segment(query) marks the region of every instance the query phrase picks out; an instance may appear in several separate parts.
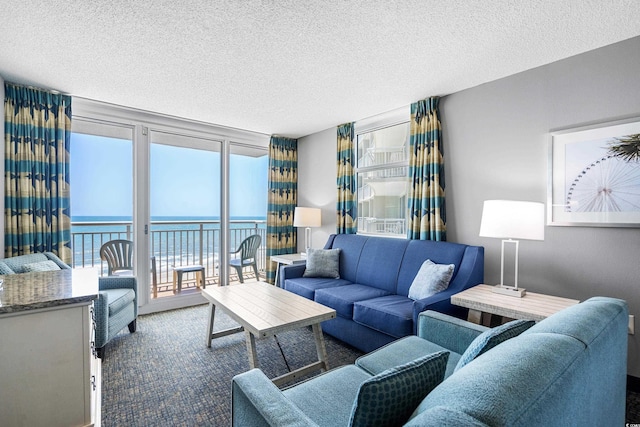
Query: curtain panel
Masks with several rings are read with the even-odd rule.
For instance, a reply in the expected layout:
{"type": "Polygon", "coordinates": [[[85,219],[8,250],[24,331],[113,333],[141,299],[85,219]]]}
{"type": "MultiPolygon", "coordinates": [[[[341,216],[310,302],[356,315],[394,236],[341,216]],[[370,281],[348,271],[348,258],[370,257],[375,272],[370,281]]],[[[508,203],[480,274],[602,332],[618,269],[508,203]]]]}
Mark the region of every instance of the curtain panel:
{"type": "Polygon", "coordinates": [[[69,186],[69,147],[71,132],[71,97],[57,93],[5,83],[5,256],[9,257],[45,251],[55,252],[64,262],[71,263],[71,232],[69,186]]]}
{"type": "Polygon", "coordinates": [[[446,241],[445,183],[441,125],[438,109],[439,97],[431,97],[411,105],[411,123],[409,173],[410,190],[408,200],[408,211],[409,215],[408,234],[409,239],[423,240],[446,241]]]}
{"type": "Polygon", "coordinates": [[[337,219],[336,232],[339,234],[355,234],[357,230],[357,191],[355,173],[354,140],[354,122],[337,126],[337,204],[336,208],[337,214],[337,219]]]}
{"type": "Polygon", "coordinates": [[[269,283],[274,283],[276,263],[270,262],[270,257],[274,255],[290,254],[297,252],[297,234],[293,226],[293,215],[297,202],[297,139],[272,136],[269,145],[269,162],[267,224],[267,244],[266,248],[267,266],[266,278],[269,283]]]}

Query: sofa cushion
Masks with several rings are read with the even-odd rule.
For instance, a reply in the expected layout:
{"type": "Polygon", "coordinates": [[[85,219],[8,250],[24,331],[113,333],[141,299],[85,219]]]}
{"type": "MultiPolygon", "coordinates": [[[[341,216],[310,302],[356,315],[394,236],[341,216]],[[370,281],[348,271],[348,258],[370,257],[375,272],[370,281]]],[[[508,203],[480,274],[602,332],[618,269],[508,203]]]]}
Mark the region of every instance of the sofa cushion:
{"type": "MultiPolygon", "coordinates": [[[[321,374],[282,391],[283,395],[288,399],[307,416],[320,426],[346,426],[349,421],[353,403],[356,397],[360,385],[372,376],[368,373],[354,365],[346,365],[321,374]]],[[[271,407],[270,410],[278,411],[278,407],[271,407]]]]}
{"type": "Polygon", "coordinates": [[[316,290],[314,300],[321,304],[332,308],[336,310],[337,314],[348,319],[352,319],[353,315],[353,304],[356,302],[388,295],[390,293],[373,287],[357,284],[350,284],[343,286],[321,289],[316,290]]]}
{"type": "Polygon", "coordinates": [[[316,278],[311,278],[299,277],[301,278],[286,279],[284,282],[284,289],[309,299],[314,300],[315,292],[320,289],[335,287],[351,284],[349,281],[342,279],[316,278]]]}
{"type": "Polygon", "coordinates": [[[306,267],[302,277],[323,277],[336,279],[340,279],[339,266],[339,261],[340,249],[315,249],[309,248],[307,254],[306,267]]]}
{"type": "Polygon", "coordinates": [[[378,288],[395,294],[399,270],[407,244],[408,240],[403,239],[369,238],[363,247],[358,265],[355,283],[366,285],[378,288]]]}
{"type": "Polygon", "coordinates": [[[108,299],[109,315],[110,317],[117,313],[134,301],[135,297],[135,293],[132,289],[126,288],[118,288],[116,289],[110,289],[99,291],[108,294],[108,299]]]}
{"type": "Polygon", "coordinates": [[[443,380],[449,352],[439,352],[424,356],[400,366],[389,369],[367,380],[360,385],[357,398],[354,404],[350,419],[350,426],[400,425],[406,422],[419,403],[443,380]]]}
{"type": "Polygon", "coordinates": [[[15,273],[4,261],[0,261],[0,275],[2,275],[15,274],[15,273]]]}
{"type": "Polygon", "coordinates": [[[413,305],[414,301],[404,296],[396,295],[391,295],[362,301],[354,303],[354,311],[353,320],[360,324],[374,329],[392,336],[398,338],[413,334],[413,305]]]}
{"type": "Polygon", "coordinates": [[[428,259],[422,265],[413,281],[408,293],[408,297],[414,300],[426,298],[431,296],[448,288],[455,266],[452,264],[436,264],[428,259]]]}
{"type": "Polygon", "coordinates": [[[24,264],[23,268],[25,272],[38,272],[53,271],[60,270],[60,268],[55,262],[50,260],[42,261],[32,263],[24,264]]]}
{"type": "Polygon", "coordinates": [[[441,351],[450,351],[444,378],[446,378],[452,374],[461,356],[460,354],[427,340],[414,335],[412,335],[397,340],[363,356],[359,357],[354,363],[374,376],[384,371],[393,367],[398,366],[423,356],[441,351]]]}
{"type": "Polygon", "coordinates": [[[479,356],[505,341],[521,334],[536,323],[530,320],[514,320],[484,332],[473,341],[462,355],[455,369],[458,370],[479,356]]]}
{"type": "Polygon", "coordinates": [[[3,260],[8,267],[16,273],[25,273],[24,266],[26,264],[49,260],[43,253],[35,253],[33,254],[29,254],[6,258],[3,260]]]}

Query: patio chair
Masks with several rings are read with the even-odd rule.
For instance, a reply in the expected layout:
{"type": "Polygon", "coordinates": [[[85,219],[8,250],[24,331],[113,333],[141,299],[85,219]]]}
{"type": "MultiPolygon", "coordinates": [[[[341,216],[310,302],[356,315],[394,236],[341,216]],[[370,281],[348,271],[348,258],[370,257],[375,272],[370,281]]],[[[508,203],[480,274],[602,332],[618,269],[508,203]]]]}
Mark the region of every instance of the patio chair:
{"type": "Polygon", "coordinates": [[[107,262],[108,270],[108,276],[127,275],[133,275],[133,242],[128,240],[121,239],[117,239],[106,242],[100,247],[100,257],[102,260],[107,262]]]}
{"type": "Polygon", "coordinates": [[[259,280],[259,278],[256,253],[261,243],[261,235],[251,235],[242,241],[237,250],[230,254],[236,254],[240,253],[240,258],[235,258],[230,260],[230,265],[236,270],[240,283],[243,283],[243,278],[242,271],[244,267],[252,266],[257,280],[259,280]]]}

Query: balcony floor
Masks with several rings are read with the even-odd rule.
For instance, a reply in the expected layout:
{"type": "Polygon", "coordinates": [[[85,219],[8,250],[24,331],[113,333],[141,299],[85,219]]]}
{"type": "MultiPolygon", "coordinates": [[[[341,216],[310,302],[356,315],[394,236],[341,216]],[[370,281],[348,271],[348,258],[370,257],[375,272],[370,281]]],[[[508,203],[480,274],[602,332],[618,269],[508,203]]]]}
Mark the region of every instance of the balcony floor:
{"type": "MultiPolygon", "coordinates": [[[[179,295],[185,295],[200,292],[200,289],[196,286],[196,282],[195,278],[185,278],[182,282],[182,290],[179,295]]],[[[173,282],[168,282],[158,283],[157,298],[164,298],[176,295],[173,291],[173,282]]],[[[243,278],[245,283],[250,282],[258,282],[253,272],[249,273],[248,271],[243,273],[243,278]]],[[[219,276],[205,278],[205,282],[206,286],[217,286],[219,283],[219,276]]],[[[229,274],[229,284],[236,284],[240,283],[237,274],[229,274]]],[[[264,272],[260,272],[261,281],[265,279],[264,272]]],[[[153,290],[151,287],[151,295],[153,295],[153,290]]]]}

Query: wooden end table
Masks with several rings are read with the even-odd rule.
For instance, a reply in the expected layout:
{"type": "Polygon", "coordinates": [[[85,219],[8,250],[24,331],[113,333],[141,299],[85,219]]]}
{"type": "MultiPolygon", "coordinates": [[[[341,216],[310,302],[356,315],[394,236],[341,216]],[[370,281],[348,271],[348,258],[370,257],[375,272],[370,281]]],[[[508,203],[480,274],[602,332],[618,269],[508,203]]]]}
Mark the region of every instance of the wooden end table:
{"type": "Polygon", "coordinates": [[[565,308],[579,303],[579,300],[570,299],[529,292],[522,298],[504,295],[492,292],[493,285],[480,284],[452,296],[451,300],[452,304],[469,308],[468,321],[489,326],[491,314],[514,319],[522,319],[540,321],[565,308]]]}
{"type": "Polygon", "coordinates": [[[276,269],[274,282],[275,286],[279,286],[279,271],[281,265],[290,265],[300,263],[306,263],[306,255],[304,258],[301,253],[296,253],[294,254],[273,255],[270,258],[271,261],[276,263],[276,269]]]}
{"type": "Polygon", "coordinates": [[[250,369],[258,367],[255,339],[273,336],[277,333],[308,326],[312,326],[317,353],[318,361],[297,369],[273,379],[274,384],[280,385],[317,370],[329,370],[327,355],[320,322],[337,317],[335,310],[264,282],[251,283],[212,287],[202,290],[202,294],[210,303],[210,314],[206,337],[206,345],[210,348],[212,339],[244,331],[246,340],[250,369]],[[216,306],[222,309],[239,324],[239,327],[213,332],[216,306]]]}

